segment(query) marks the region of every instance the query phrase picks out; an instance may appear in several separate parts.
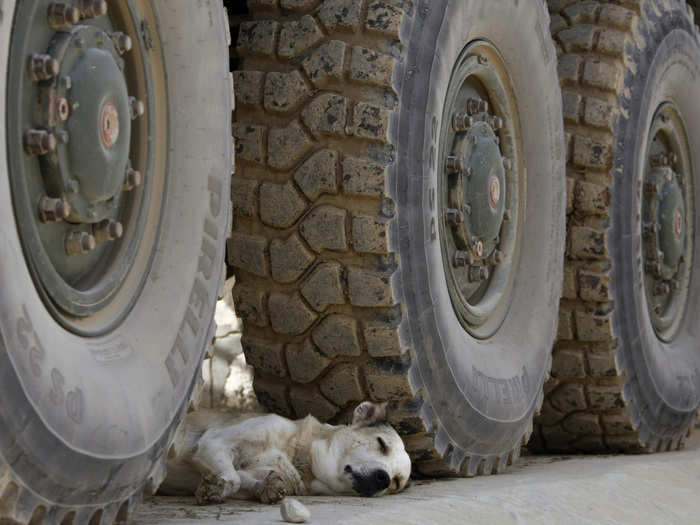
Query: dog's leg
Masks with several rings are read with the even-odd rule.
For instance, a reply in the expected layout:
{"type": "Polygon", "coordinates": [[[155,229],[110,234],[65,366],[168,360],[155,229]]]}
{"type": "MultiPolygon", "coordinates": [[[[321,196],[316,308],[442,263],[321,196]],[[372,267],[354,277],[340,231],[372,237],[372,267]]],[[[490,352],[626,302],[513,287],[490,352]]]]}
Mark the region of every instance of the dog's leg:
{"type": "Polygon", "coordinates": [[[195,493],[198,504],[202,505],[214,503],[220,503],[237,492],[241,486],[241,478],[234,468],[232,453],[230,448],[215,440],[202,439],[199,443],[196,451],[193,455],[191,460],[203,476],[195,493]]]}
{"type": "Polygon", "coordinates": [[[290,495],[303,495],[308,492],[300,474],[285,453],[272,449],[257,457],[254,465],[245,472],[239,472],[241,480],[241,488],[264,503],[275,503],[290,495]]]}

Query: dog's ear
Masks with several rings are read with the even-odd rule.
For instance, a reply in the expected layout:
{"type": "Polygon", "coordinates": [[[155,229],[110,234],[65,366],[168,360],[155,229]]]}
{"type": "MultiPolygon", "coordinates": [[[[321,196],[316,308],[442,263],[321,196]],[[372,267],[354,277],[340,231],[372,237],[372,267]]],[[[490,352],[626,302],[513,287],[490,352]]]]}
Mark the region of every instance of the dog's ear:
{"type": "Polygon", "coordinates": [[[358,424],[367,425],[385,422],[387,419],[386,412],[387,402],[381,403],[364,402],[358,405],[354,411],[352,425],[358,424]]]}

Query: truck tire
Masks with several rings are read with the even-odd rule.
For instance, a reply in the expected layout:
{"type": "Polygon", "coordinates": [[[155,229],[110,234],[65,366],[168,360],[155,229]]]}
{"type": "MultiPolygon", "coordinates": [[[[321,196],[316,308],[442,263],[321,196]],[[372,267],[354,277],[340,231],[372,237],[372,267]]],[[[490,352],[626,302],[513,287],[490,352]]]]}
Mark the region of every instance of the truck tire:
{"type": "Polygon", "coordinates": [[[7,523],[107,524],[125,520],[145,490],[153,492],[163,478],[166,454],[178,452],[173,440],[198,379],[201,358],[213,335],[213,313],[224,270],[225,241],[230,221],[229,191],[232,149],[230,136],[231,88],[227,49],[228,28],[221,3],[177,1],[111,2],[96,1],[51,4],[5,0],[0,5],[0,217],[0,429],[0,522],[7,523]]]}
{"type": "Polygon", "coordinates": [[[550,451],[655,451],[681,448],[700,401],[700,361],[695,328],[699,311],[697,194],[700,140],[700,43],[692,12],[685,1],[665,2],[651,0],[636,2],[600,2],[550,1],[552,31],[560,51],[559,66],[564,102],[564,116],[569,139],[568,176],[568,249],[558,337],[554,352],[552,375],[533,447],[550,451]]]}
{"type": "Polygon", "coordinates": [[[231,19],[237,33],[233,55],[237,62],[235,123],[237,169],[232,184],[234,227],[227,258],[235,270],[234,304],[244,323],[243,346],[247,362],[256,369],[254,387],[260,401],[275,412],[300,417],[310,413],[325,421],[347,421],[354,405],[365,398],[389,402],[390,419],[403,436],[417,472],[427,475],[473,475],[500,472],[517,457],[532,428],[532,416],[541,400],[555,333],[564,248],[564,147],[555,51],[547,32],[549,17],[542,2],[442,1],[283,0],[268,2],[251,1],[231,19]],[[513,19],[521,20],[522,31],[512,31],[513,19]]]}

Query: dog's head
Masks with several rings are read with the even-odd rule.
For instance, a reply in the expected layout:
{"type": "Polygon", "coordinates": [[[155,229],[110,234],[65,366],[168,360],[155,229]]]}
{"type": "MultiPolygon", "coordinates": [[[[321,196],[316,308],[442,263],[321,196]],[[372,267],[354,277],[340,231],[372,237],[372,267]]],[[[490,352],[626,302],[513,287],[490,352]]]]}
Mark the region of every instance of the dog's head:
{"type": "Polygon", "coordinates": [[[352,425],[339,427],[329,436],[324,445],[319,445],[314,452],[314,470],[317,477],[336,493],[352,493],[367,497],[399,492],[405,488],[409,480],[411,469],[411,462],[400,436],[386,421],[386,404],[376,404],[364,401],[355,409],[352,425]]]}

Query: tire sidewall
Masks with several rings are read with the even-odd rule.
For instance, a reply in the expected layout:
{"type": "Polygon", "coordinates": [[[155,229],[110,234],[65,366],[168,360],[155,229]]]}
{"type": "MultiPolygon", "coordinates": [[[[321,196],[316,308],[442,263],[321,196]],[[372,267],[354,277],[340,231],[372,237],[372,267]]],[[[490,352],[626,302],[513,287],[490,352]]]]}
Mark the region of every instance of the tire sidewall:
{"type": "Polygon", "coordinates": [[[402,108],[397,117],[399,155],[393,187],[396,192],[399,212],[397,250],[401,258],[400,289],[407,306],[409,328],[422,381],[435,412],[451,438],[470,453],[489,454],[505,451],[520,440],[530,422],[548,368],[562,283],[565,224],[565,197],[563,123],[554,49],[547,39],[548,19],[544,6],[509,2],[467,1],[454,3],[434,2],[421,11],[409,37],[408,59],[402,87],[402,108]],[[498,49],[508,69],[517,96],[527,182],[526,220],[510,309],[500,330],[488,340],[476,340],[462,328],[452,308],[446,284],[439,241],[433,235],[438,218],[434,202],[438,176],[436,159],[444,101],[453,66],[465,46],[476,40],[488,40],[498,49]],[[516,18],[526,30],[513,32],[511,21],[516,18]]]}
{"type": "MultiPolygon", "coordinates": [[[[700,44],[695,30],[680,6],[675,11],[663,11],[663,15],[647,10],[642,31],[647,47],[638,51],[636,58],[639,68],[634,76],[629,77],[630,95],[622,114],[630,117],[620,119],[616,136],[625,138],[616,146],[612,205],[613,209],[610,248],[613,260],[612,292],[616,305],[613,316],[614,332],[620,335],[623,360],[637,390],[634,394],[638,406],[658,407],[653,411],[647,411],[647,416],[655,419],[654,428],[659,429],[661,425],[672,430],[688,425],[700,401],[700,353],[697,346],[697,317],[700,310],[700,281],[696,264],[700,257],[700,223],[696,212],[694,218],[694,248],[689,291],[683,320],[673,340],[667,343],[657,337],[650,320],[644,289],[644,274],[641,237],[642,187],[649,133],[656,109],[664,102],[672,102],[679,111],[685,123],[692,163],[696,173],[700,163],[700,106],[696,103],[700,98],[700,44]]],[[[700,200],[700,186],[695,176],[694,185],[695,211],[700,200]]]]}
{"type": "MultiPolygon", "coordinates": [[[[5,175],[0,178],[0,241],[3,247],[3,262],[0,268],[0,365],[0,419],[3,429],[0,451],[18,476],[40,494],[76,504],[88,496],[92,502],[122,497],[141,483],[163,455],[177,422],[184,413],[204,351],[212,335],[213,312],[223,273],[224,242],[229,222],[229,182],[231,161],[230,114],[232,102],[228,74],[223,10],[214,4],[176,8],[164,0],[154,0],[142,15],[160,35],[161,48],[153,50],[153,57],[160,54],[168,84],[164,89],[167,111],[151,117],[168,120],[167,163],[168,180],[152,257],[139,298],[122,323],[107,335],[83,339],[61,327],[46,309],[29,274],[14,219],[9,185],[5,122],[0,128],[0,164],[5,175]],[[100,495],[87,496],[84,487],[104,487],[100,495]]],[[[4,1],[0,40],[0,77],[6,79],[14,0],[4,1]]],[[[5,114],[7,88],[5,80],[0,85],[0,114],[5,114]]]]}

